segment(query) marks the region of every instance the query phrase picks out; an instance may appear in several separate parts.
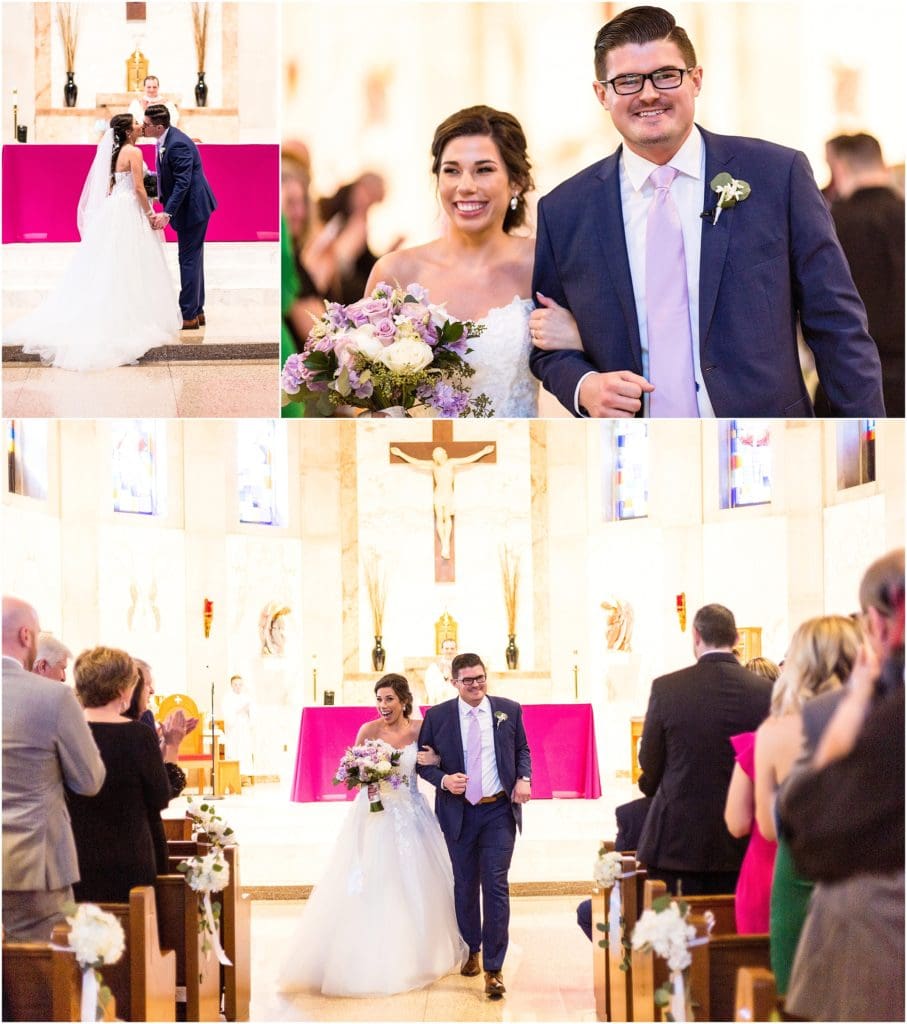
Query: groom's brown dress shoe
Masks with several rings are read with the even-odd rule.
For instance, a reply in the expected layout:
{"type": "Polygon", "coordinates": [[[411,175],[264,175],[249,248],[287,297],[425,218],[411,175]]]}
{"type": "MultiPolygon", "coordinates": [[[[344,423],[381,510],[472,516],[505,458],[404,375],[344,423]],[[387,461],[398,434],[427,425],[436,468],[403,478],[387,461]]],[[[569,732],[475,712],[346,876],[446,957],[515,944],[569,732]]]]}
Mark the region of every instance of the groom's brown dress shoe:
{"type": "Polygon", "coordinates": [[[193,319],[187,320],[184,319],[182,325],[182,330],[194,330],[200,328],[200,323],[198,317],[193,319]]]}
{"type": "Polygon", "coordinates": [[[479,953],[470,953],[466,962],[461,969],[461,975],[469,977],[477,976],[481,971],[479,957],[479,953]]]}
{"type": "Polygon", "coordinates": [[[203,327],[206,326],[206,319],[204,311],[200,311],[197,318],[198,320],[199,326],[203,327]]]}
{"type": "Polygon", "coordinates": [[[502,976],[500,971],[485,971],[485,992],[489,999],[495,1000],[500,999],[504,996],[506,990],[503,981],[502,976]]]}

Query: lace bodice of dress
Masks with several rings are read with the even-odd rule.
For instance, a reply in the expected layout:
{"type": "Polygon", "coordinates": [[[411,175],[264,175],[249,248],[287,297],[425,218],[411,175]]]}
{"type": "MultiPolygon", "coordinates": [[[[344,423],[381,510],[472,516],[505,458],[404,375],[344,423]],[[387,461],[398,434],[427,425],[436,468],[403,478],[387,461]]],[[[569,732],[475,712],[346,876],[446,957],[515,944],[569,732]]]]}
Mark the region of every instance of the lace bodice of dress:
{"type": "Polygon", "coordinates": [[[515,297],[508,305],[491,309],[486,316],[477,322],[485,325],[485,331],[469,343],[473,350],[465,358],[476,371],[469,383],[474,394],[485,393],[492,402],[495,417],[530,417],[538,415],[538,382],[529,369],[530,338],[528,324],[529,315],[534,307],[532,300],[515,297]]]}
{"type": "Polygon", "coordinates": [[[127,170],[114,173],[114,183],[110,193],[111,196],[125,194],[133,194],[135,190],[133,176],[131,170],[127,170]]]}
{"type": "Polygon", "coordinates": [[[417,752],[417,744],[414,742],[403,748],[400,763],[401,770],[407,775],[409,792],[414,795],[418,791],[417,780],[417,764],[416,760],[417,752]]]}

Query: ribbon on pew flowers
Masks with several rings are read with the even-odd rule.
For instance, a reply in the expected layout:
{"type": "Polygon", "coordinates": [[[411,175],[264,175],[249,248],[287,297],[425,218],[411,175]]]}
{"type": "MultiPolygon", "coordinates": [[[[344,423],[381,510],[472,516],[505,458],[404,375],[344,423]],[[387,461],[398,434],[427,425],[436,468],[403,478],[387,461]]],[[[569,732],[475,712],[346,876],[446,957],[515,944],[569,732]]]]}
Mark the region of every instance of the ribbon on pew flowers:
{"type": "Polygon", "coordinates": [[[101,966],[118,962],[124,952],[125,938],[121,924],[114,915],[103,911],[96,904],[86,903],[81,904],[67,903],[63,909],[70,927],[69,944],[82,971],[81,1022],[93,1022],[102,1020],[111,998],[111,990],[103,984],[98,970],[101,966]]]}
{"type": "Polygon", "coordinates": [[[211,894],[222,891],[229,883],[229,867],[222,848],[236,843],[234,831],[216,812],[213,806],[203,803],[197,809],[189,797],[187,811],[193,819],[193,832],[196,837],[204,837],[211,845],[210,851],[202,856],[198,854],[183,861],[178,866],[178,870],[185,873],[187,885],[198,894],[199,932],[203,934],[202,947],[208,961],[213,950],[220,964],[226,966],[232,965],[220,942],[219,921],[222,908],[220,902],[212,902],[211,894]]]}
{"type": "Polygon", "coordinates": [[[714,915],[709,911],[704,916],[706,924],[705,935],[697,936],[695,927],[688,922],[690,907],[684,900],[663,896],[654,900],[651,909],[645,910],[638,920],[632,936],[632,946],[635,951],[652,952],[666,960],[670,973],[669,985],[661,987],[655,991],[655,1003],[659,1006],[669,1006],[668,1020],[676,1021],[693,1020],[688,980],[684,973],[693,961],[689,949],[708,942],[714,923],[714,915]]]}
{"type": "Polygon", "coordinates": [[[611,889],[607,925],[598,924],[599,929],[605,931],[605,937],[599,941],[599,947],[609,950],[610,936],[613,932],[619,932],[619,939],[623,951],[620,969],[626,972],[630,967],[630,944],[625,932],[625,920],[622,912],[620,888],[615,883],[627,877],[631,877],[634,872],[623,872],[622,853],[615,851],[607,851],[602,845],[593,866],[593,883],[602,890],[611,889]]]}

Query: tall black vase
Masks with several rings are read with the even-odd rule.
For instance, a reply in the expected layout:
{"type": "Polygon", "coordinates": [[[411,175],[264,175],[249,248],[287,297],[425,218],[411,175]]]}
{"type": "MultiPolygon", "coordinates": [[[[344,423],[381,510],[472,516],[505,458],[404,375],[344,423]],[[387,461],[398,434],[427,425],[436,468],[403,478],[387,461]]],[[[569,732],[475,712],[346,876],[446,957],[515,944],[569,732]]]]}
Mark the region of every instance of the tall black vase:
{"type": "Polygon", "coordinates": [[[74,81],[74,72],[66,71],[67,79],[64,89],[64,103],[67,108],[72,108],[76,105],[78,93],[78,88],[74,81]]]}
{"type": "Polygon", "coordinates": [[[197,107],[206,107],[207,103],[208,87],[205,81],[205,71],[198,71],[198,81],[194,90],[197,107]]]}
{"type": "Polygon", "coordinates": [[[379,635],[375,635],[375,645],[372,651],[372,662],[374,670],[379,672],[384,670],[386,652],[382,645],[382,637],[379,635]]]}
{"type": "Polygon", "coordinates": [[[509,670],[514,670],[518,667],[519,650],[515,642],[515,634],[510,634],[508,638],[508,643],[505,651],[506,663],[509,670]]]}

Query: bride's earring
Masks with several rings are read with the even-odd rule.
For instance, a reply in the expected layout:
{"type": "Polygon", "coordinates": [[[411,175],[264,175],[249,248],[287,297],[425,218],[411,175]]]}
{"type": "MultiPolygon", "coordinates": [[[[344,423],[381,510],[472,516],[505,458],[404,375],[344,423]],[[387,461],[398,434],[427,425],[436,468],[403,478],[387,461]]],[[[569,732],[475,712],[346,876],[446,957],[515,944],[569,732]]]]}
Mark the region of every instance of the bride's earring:
{"type": "Polygon", "coordinates": [[[518,206],[518,198],[517,194],[513,194],[509,204],[512,211],[516,211],[518,206]]]}

